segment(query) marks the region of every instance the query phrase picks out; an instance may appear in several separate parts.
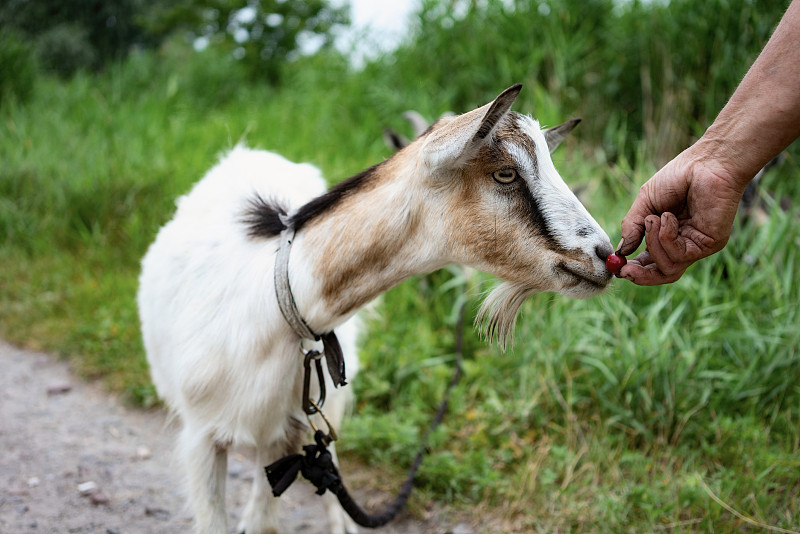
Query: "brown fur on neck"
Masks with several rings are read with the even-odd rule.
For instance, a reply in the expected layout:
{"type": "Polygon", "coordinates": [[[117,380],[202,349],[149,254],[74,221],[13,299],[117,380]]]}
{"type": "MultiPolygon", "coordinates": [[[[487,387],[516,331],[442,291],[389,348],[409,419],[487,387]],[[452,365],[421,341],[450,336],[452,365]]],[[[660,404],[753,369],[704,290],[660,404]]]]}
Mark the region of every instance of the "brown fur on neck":
{"type": "Polygon", "coordinates": [[[365,304],[411,275],[415,274],[416,250],[422,238],[421,229],[423,203],[415,199],[417,192],[410,182],[414,177],[408,175],[409,162],[415,159],[416,148],[412,145],[378,166],[374,167],[368,179],[324,213],[308,221],[305,228],[309,245],[320,252],[319,257],[325,259],[316,264],[314,275],[322,283],[322,296],[331,311],[336,315],[347,315],[365,304]]]}

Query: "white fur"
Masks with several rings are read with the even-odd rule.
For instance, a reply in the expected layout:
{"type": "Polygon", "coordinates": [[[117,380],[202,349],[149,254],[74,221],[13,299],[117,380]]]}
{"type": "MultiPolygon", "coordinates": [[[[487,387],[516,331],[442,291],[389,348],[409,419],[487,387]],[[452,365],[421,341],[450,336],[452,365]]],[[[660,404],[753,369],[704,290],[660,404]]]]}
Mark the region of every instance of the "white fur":
{"type": "MultiPolygon", "coordinates": [[[[154,384],[164,400],[180,417],[184,424],[178,452],[189,476],[189,498],[196,516],[196,532],[226,533],[224,504],[225,452],[231,443],[255,448],[259,467],[276,460],[275,446],[283,438],[290,415],[305,422],[300,406],[302,355],[276,305],[273,283],[274,248],[244,235],[239,217],[244,203],[256,190],[266,198],[281,198],[293,209],[326,190],[320,172],[312,165],[291,163],[278,155],[236,147],[185,196],[179,199],[175,218],[162,228],[143,261],[138,300],[145,346],[154,384]]],[[[274,502],[261,467],[256,472],[252,496],[238,530],[253,534],[278,531],[274,502]]],[[[355,347],[357,326],[354,318],[335,329],[345,354],[348,379],[355,376],[358,366],[355,347]]],[[[329,379],[325,412],[338,426],[345,410],[345,389],[335,389],[329,379]]],[[[326,494],[333,533],[345,532],[345,526],[353,530],[331,493],[326,494]]]]}

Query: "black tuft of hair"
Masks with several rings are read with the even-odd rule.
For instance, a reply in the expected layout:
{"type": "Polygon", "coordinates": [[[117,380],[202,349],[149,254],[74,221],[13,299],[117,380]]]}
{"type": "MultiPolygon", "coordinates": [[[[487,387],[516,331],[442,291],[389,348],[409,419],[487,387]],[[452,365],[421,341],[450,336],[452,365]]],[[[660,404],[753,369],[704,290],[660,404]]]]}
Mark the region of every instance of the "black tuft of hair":
{"type": "Polygon", "coordinates": [[[249,204],[242,218],[242,222],[246,225],[248,236],[255,238],[270,238],[278,235],[286,228],[280,217],[287,215],[287,209],[274,200],[267,200],[257,194],[249,201],[249,204]]]}
{"type": "Polygon", "coordinates": [[[383,162],[371,167],[335,185],[322,195],[313,199],[301,207],[292,216],[291,221],[295,229],[299,231],[305,223],[324,212],[329,210],[348,194],[362,187],[375,172],[383,162]]]}
{"type": "MultiPolygon", "coordinates": [[[[315,217],[331,209],[344,197],[363,186],[381,164],[380,163],[333,186],[325,193],[311,200],[297,210],[291,217],[290,221],[296,231],[300,230],[303,225],[315,217]]],[[[250,201],[241,220],[247,228],[248,235],[252,238],[269,238],[279,235],[286,227],[281,220],[281,216],[287,216],[288,210],[273,199],[265,199],[257,194],[250,201]]]]}

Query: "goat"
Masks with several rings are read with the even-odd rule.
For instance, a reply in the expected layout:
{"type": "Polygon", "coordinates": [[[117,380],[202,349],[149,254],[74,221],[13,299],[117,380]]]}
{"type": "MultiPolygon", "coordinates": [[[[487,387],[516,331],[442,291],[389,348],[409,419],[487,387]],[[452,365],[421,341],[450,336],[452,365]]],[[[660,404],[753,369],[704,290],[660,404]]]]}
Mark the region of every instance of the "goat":
{"type": "MultiPolygon", "coordinates": [[[[311,165],[291,163],[276,154],[236,147],[179,201],[176,216],[161,229],[142,262],[138,300],[144,342],[155,388],[183,423],[178,450],[184,463],[197,533],[226,533],[224,498],[227,452],[235,443],[254,447],[259,466],[298,449],[302,435],[300,338],[279,313],[273,279],[278,236],[287,220],[296,230],[289,265],[290,284],[299,313],[314,333],[338,332],[351,377],[355,368],[356,311],[407,277],[457,263],[489,272],[504,280],[485,300],[479,315],[490,338],[505,344],[524,298],[537,291],[553,291],[582,299],[602,292],[612,279],[603,262],[613,249],[606,234],[567,187],[552,164],[550,153],[577,122],[573,121],[544,131],[533,118],[509,111],[522,86],[516,85],[503,92],[494,101],[460,116],[442,118],[417,139],[389,158],[326,191],[319,171],[311,165]]],[[[276,503],[259,472],[238,530],[258,534],[278,531],[276,503]]],[[[342,419],[346,390],[330,388],[326,411],[335,426],[342,419]]],[[[325,494],[332,533],[351,532],[354,526],[325,494]]]]}

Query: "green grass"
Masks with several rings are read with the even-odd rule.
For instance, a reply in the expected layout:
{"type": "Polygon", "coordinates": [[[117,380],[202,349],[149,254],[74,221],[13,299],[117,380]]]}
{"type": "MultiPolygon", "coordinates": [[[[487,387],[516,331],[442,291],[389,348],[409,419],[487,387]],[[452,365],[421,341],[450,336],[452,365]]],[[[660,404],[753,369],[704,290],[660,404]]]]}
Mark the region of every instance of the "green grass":
{"type": "MultiPolygon", "coordinates": [[[[579,302],[544,293],[529,299],[517,324],[515,347],[505,354],[466,331],[464,379],[454,391],[449,416],[435,435],[420,477],[418,502],[433,499],[480,516],[489,510],[499,532],[738,532],[751,528],[717,502],[715,497],[757,521],[797,531],[800,521],[800,233],[797,207],[787,213],[772,205],[767,223],[738,227],[726,250],[695,266],[675,285],[640,289],[620,280],[602,297],[579,302]]],[[[39,76],[29,102],[4,101],[0,116],[0,337],[66,356],[84,377],[98,379],[133,403],[147,407],[157,402],[144,361],[135,308],[138,262],[160,226],[171,216],[174,201],[226,150],[241,140],[319,165],[334,182],[390,155],[379,135],[387,124],[406,131],[400,113],[413,107],[432,117],[470,97],[469,106],[483,104],[465,88],[439,91],[402,82],[407,57],[379,61],[362,73],[350,73],[340,58],[325,54],[295,63],[285,88],[253,87],[233,61],[213,55],[197,56],[175,43],[159,53],[141,53],[99,75],[79,75],[66,83],[39,76]]],[[[362,341],[362,371],[353,383],[358,403],[339,446],[345,458],[357,459],[389,474],[377,484],[388,489],[410,462],[449,379],[453,361],[455,312],[466,292],[470,321],[492,280],[481,274],[467,280],[457,268],[407,281],[384,296],[362,341]]],[[[602,143],[580,128],[556,154],[556,165],[570,185],[581,187],[588,208],[613,238],[638,186],[653,173],[648,151],[625,125],[621,112],[602,129],[602,143]],[[610,164],[608,146],[618,146],[610,164]]],[[[553,124],[573,114],[559,96],[530,80],[515,107],[553,124]]],[[[765,190],[797,198],[799,164],[791,152],[787,164],[764,183],[765,190]]],[[[513,80],[491,83],[494,94],[520,77],[513,80]]]]}

